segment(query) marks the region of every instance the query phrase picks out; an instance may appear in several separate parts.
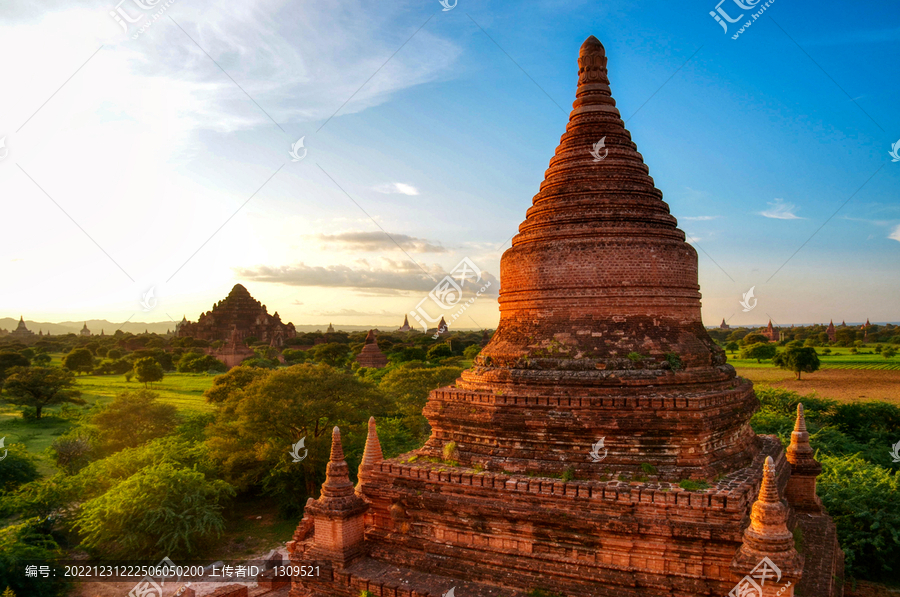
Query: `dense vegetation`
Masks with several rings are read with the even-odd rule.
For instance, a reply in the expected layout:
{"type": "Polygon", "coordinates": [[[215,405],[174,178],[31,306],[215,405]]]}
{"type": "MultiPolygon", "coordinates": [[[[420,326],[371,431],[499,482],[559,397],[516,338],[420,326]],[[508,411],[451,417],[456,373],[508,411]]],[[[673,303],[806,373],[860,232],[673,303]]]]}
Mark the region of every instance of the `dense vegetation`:
{"type": "Polygon", "coordinates": [[[9,454],[0,468],[0,590],[8,588],[18,595],[62,595],[66,587],[24,577],[17,566],[24,559],[50,561],[81,550],[94,558],[202,558],[210,554],[238,505],[268,496],[279,504],[281,515],[295,521],[308,497],[316,497],[329,455],[332,427],[340,426],[346,458],[354,475],[361,459],[369,416],[376,416],[383,451],[388,458],[421,446],[431,431],[421,411],[430,390],[453,382],[462,371],[461,360],[474,357],[480,348],[481,333],[450,333],[436,340],[421,333],[380,334],[378,344],[390,359],[385,369],[360,369],[354,359],[363,346],[364,334],[301,334],[282,350],[250,342],[256,356],[205,384],[204,409],[176,407],[151,389],[171,377],[222,373],[226,368],[206,351],[210,343],[183,338],[118,333],[114,336],[83,338],[72,335],[39,340],[31,346],[8,342],[0,345],[1,402],[21,408],[17,416],[7,408],[1,421],[15,420],[17,429],[56,424],[61,430],[44,452],[30,453],[22,443],[8,443],[9,454]],[[108,399],[89,399],[79,388],[95,388],[106,377],[127,389],[108,399]],[[307,456],[295,463],[289,450],[302,438],[307,456]]]}
{"type": "Polygon", "coordinates": [[[817,492],[837,526],[839,541],[845,553],[847,574],[852,577],[870,580],[896,580],[900,571],[900,463],[891,457],[891,447],[900,440],[900,407],[885,402],[843,403],[810,395],[802,397],[796,392],[776,388],[758,387],[756,392],[762,406],[750,422],[757,433],[776,434],[787,447],[796,416],[797,403],[803,402],[810,441],[824,470],[818,480],[817,492]]]}

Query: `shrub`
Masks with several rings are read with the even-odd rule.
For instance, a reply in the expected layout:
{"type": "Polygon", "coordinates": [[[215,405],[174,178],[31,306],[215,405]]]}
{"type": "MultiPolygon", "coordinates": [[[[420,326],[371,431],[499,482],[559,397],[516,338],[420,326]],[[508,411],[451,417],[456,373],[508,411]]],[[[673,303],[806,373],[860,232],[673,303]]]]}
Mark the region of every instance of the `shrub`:
{"type": "Polygon", "coordinates": [[[51,582],[41,577],[26,577],[23,570],[27,562],[43,562],[51,565],[59,556],[59,547],[50,535],[44,525],[37,519],[29,519],[19,523],[0,529],[0,585],[21,596],[34,597],[56,597],[66,594],[69,587],[58,578],[51,582]]]}
{"type": "Polygon", "coordinates": [[[900,480],[897,475],[880,466],[866,462],[858,456],[846,458],[827,456],[820,458],[824,470],[818,479],[817,492],[836,525],[840,544],[845,554],[848,575],[869,580],[883,580],[896,579],[896,571],[900,569],[900,535],[897,531],[900,526],[900,480]]]}
{"type": "Polygon", "coordinates": [[[185,353],[179,361],[177,367],[178,372],[201,373],[209,371],[218,372],[224,372],[228,370],[227,366],[213,356],[209,355],[194,353],[185,353]]]}
{"type": "Polygon", "coordinates": [[[632,362],[636,363],[640,363],[645,358],[639,353],[635,352],[631,352],[627,354],[627,358],[631,360],[632,362]]]}
{"type": "Polygon", "coordinates": [[[220,535],[224,528],[222,512],[225,502],[235,494],[234,489],[222,480],[210,480],[201,472],[180,468],[168,463],[146,467],[118,484],[114,489],[84,503],[76,521],[76,528],[83,534],[82,546],[91,552],[108,557],[156,558],[163,554],[173,557],[182,557],[194,554],[203,543],[220,535]]]}
{"type": "Polygon", "coordinates": [[[710,484],[704,481],[683,480],[679,482],[679,487],[685,490],[690,491],[698,491],[708,489],[712,486],[710,484]]]}
{"type": "Polygon", "coordinates": [[[6,456],[0,464],[0,491],[12,491],[24,484],[39,478],[36,458],[29,453],[25,445],[20,443],[12,443],[4,448],[0,442],[0,450],[8,451],[6,456]]]}

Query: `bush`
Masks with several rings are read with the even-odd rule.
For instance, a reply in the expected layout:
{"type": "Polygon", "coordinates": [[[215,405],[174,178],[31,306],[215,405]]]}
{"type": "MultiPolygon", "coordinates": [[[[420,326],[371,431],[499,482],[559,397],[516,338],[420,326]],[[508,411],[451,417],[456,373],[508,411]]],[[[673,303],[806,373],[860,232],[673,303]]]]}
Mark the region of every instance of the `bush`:
{"type": "Polygon", "coordinates": [[[4,447],[0,443],[0,451],[9,451],[0,465],[0,491],[12,491],[24,484],[39,478],[36,458],[28,452],[26,446],[20,443],[12,443],[4,447]]]}
{"type": "Polygon", "coordinates": [[[858,456],[847,458],[827,456],[820,458],[824,470],[818,479],[817,492],[836,525],[840,544],[845,554],[847,572],[850,576],[872,580],[889,580],[897,578],[896,571],[900,569],[900,520],[900,482],[897,475],[880,466],[866,462],[858,456]]]}
{"type": "Polygon", "coordinates": [[[107,557],[136,558],[183,557],[193,555],[203,543],[221,534],[225,527],[222,512],[225,502],[235,494],[234,489],[222,480],[208,480],[202,472],[177,467],[170,462],[146,467],[118,484],[114,489],[84,503],[76,521],[76,528],[83,534],[82,546],[90,552],[107,557]]]}
{"type": "Polygon", "coordinates": [[[57,466],[65,471],[69,474],[73,474],[84,467],[90,462],[93,449],[90,441],[87,437],[80,435],[65,435],[57,438],[51,445],[51,450],[55,458],[57,466]]]}
{"type": "Polygon", "coordinates": [[[51,565],[59,555],[59,546],[50,535],[44,525],[37,519],[30,519],[23,522],[0,529],[0,586],[6,587],[18,595],[30,597],[57,597],[66,594],[68,588],[58,576],[53,582],[41,577],[34,578],[24,576],[23,569],[27,562],[44,562],[51,565]]]}
{"type": "Polygon", "coordinates": [[[434,360],[446,357],[450,357],[453,356],[451,346],[446,343],[441,343],[433,346],[427,351],[426,358],[429,360],[434,360]]]}
{"type": "Polygon", "coordinates": [[[120,394],[110,403],[102,407],[91,419],[91,423],[97,430],[97,442],[100,453],[112,453],[127,447],[135,447],[155,438],[163,436],[174,429],[177,421],[175,406],[159,402],[157,393],[146,390],[139,390],[120,394]]]}
{"type": "Polygon", "coordinates": [[[177,367],[178,372],[201,373],[209,371],[216,372],[224,372],[228,370],[227,366],[213,356],[209,355],[194,353],[186,353],[179,361],[177,367]]]}

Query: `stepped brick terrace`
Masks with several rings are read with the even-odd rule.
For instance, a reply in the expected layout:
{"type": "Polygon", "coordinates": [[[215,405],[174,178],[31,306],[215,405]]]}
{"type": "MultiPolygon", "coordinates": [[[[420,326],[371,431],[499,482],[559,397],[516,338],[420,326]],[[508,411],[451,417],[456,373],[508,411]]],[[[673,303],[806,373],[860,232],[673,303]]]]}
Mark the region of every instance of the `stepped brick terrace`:
{"type": "Polygon", "coordinates": [[[357,596],[364,590],[378,596],[437,597],[453,589],[455,597],[522,596],[536,588],[570,597],[671,597],[740,595],[825,597],[842,596],[843,559],[832,522],[814,496],[818,467],[811,455],[801,409],[787,453],[775,437],[754,435],[748,421],[759,405],[750,382],[739,378],[701,324],[696,252],[685,240],[622,120],[610,92],[605,49],[593,36],[580,47],[576,97],[567,127],[526,218],[501,262],[500,325],[488,344],[455,385],[432,391],[424,411],[433,432],[422,450],[384,461],[373,420],[355,489],[350,481],[337,428],[321,498],[311,501],[289,547],[293,564],[320,566],[321,576],[292,579],[291,597],[357,596]]]}

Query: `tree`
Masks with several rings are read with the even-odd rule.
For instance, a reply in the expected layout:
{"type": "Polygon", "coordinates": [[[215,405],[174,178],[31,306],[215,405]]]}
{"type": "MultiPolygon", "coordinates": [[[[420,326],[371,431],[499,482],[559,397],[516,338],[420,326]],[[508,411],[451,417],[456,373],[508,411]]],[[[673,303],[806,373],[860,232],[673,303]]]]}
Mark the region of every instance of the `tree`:
{"type": "Polygon", "coordinates": [[[27,367],[31,365],[27,358],[15,352],[2,352],[0,355],[0,384],[3,383],[9,374],[9,370],[14,367],[27,367]]]}
{"type": "Polygon", "coordinates": [[[777,352],[777,348],[773,344],[767,343],[757,343],[750,345],[746,345],[741,351],[739,356],[743,359],[756,359],[759,364],[763,358],[767,360],[773,358],[777,352]]]}
{"type": "Polygon", "coordinates": [[[791,347],[789,344],[785,351],[777,353],[772,359],[772,363],[782,369],[789,370],[795,372],[798,381],[801,379],[801,372],[811,373],[817,371],[820,367],[820,362],[814,348],[810,347],[791,347]]]}
{"type": "MultiPolygon", "coordinates": [[[[29,453],[24,444],[12,443],[0,448],[0,452],[7,452],[0,466],[0,492],[10,492],[22,485],[35,480],[40,477],[37,467],[37,459],[29,453]]],[[[0,442],[1,446],[5,442],[0,442]]]]}
{"type": "Polygon", "coordinates": [[[257,380],[267,377],[268,373],[265,371],[255,367],[235,367],[226,373],[215,377],[213,381],[213,385],[204,392],[204,396],[208,403],[220,403],[242,390],[257,380]]]}
{"type": "Polygon", "coordinates": [[[434,360],[446,357],[452,356],[452,350],[450,345],[444,342],[433,346],[428,350],[427,355],[427,360],[434,360]]]}
{"type": "Polygon", "coordinates": [[[350,350],[349,345],[332,342],[315,346],[306,352],[314,362],[327,364],[333,367],[339,367],[343,365],[350,350]]]}
{"type": "Polygon", "coordinates": [[[153,357],[147,357],[137,360],[134,364],[133,369],[139,382],[145,383],[145,387],[155,381],[160,381],[164,378],[163,370],[159,363],[153,357]]]}
{"type": "Polygon", "coordinates": [[[462,372],[460,367],[419,367],[404,365],[386,374],[378,385],[387,396],[394,400],[398,411],[406,418],[409,426],[420,439],[428,433],[427,421],[421,413],[429,394],[432,390],[449,385],[455,382],[462,372]]]}
{"type": "Polygon", "coordinates": [[[769,338],[762,334],[754,332],[755,333],[750,333],[743,337],[741,341],[742,345],[746,346],[759,343],[769,343],[769,338]]]}
{"type": "Polygon", "coordinates": [[[41,418],[42,409],[47,406],[66,403],[85,404],[84,400],[80,398],[81,392],[72,388],[75,384],[74,376],[71,372],[56,368],[42,367],[15,367],[10,370],[4,386],[7,395],[5,402],[17,405],[35,407],[37,420],[41,418]]]}
{"type": "Polygon", "coordinates": [[[163,436],[172,431],[177,424],[176,409],[174,405],[158,402],[158,394],[147,390],[120,393],[114,400],[92,417],[91,423],[97,430],[97,440],[100,451],[106,453],[112,453],[127,447],[136,447],[152,439],[163,436]]]}
{"type": "Polygon", "coordinates": [[[86,372],[90,372],[93,368],[93,355],[87,348],[79,348],[73,350],[62,359],[62,366],[71,371],[79,373],[86,372]]]}
{"type": "Polygon", "coordinates": [[[51,363],[52,359],[50,355],[46,353],[37,353],[32,360],[33,364],[40,366],[47,366],[51,363]]]}
{"type": "Polygon", "coordinates": [[[884,358],[889,359],[897,355],[897,350],[890,346],[889,346],[882,349],[881,353],[884,358]]]}
{"type": "Polygon", "coordinates": [[[732,353],[732,355],[740,348],[738,344],[736,342],[732,341],[727,343],[724,348],[728,351],[732,353]]]}
{"type": "Polygon", "coordinates": [[[222,480],[210,480],[203,473],[166,462],[146,467],[116,485],[109,491],[84,503],[76,521],[76,527],[83,536],[82,545],[90,551],[108,557],[137,557],[156,558],[163,554],[182,557],[196,554],[199,547],[221,534],[225,526],[222,511],[227,500],[235,495],[234,489],[222,480]]]}
{"type": "Polygon", "coordinates": [[[360,441],[364,441],[366,423],[370,415],[381,416],[385,406],[384,396],[372,385],[352,375],[325,365],[302,364],[271,371],[261,370],[265,375],[238,392],[231,393],[219,404],[216,424],[210,427],[207,443],[211,456],[220,463],[227,479],[241,489],[259,485],[269,493],[278,496],[286,506],[300,509],[306,497],[296,490],[305,486],[306,495],[315,496],[330,454],[332,427],[340,426],[348,450],[347,438],[356,431],[360,441]],[[303,438],[306,457],[301,462],[294,462],[289,453],[292,446],[303,438]]]}
{"type": "Polygon", "coordinates": [[[180,372],[202,373],[207,371],[224,372],[228,370],[227,366],[213,356],[209,355],[194,353],[185,353],[178,362],[177,369],[180,372]]]}
{"type": "Polygon", "coordinates": [[[474,359],[480,352],[482,347],[476,343],[465,348],[463,352],[464,359],[470,360],[474,359]]]}
{"type": "Polygon", "coordinates": [[[59,547],[40,520],[33,518],[0,529],[0,586],[7,587],[22,597],[56,597],[66,594],[68,587],[63,582],[49,582],[41,577],[28,577],[22,572],[28,562],[53,562],[61,555],[59,547]]]}

